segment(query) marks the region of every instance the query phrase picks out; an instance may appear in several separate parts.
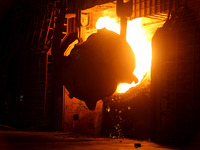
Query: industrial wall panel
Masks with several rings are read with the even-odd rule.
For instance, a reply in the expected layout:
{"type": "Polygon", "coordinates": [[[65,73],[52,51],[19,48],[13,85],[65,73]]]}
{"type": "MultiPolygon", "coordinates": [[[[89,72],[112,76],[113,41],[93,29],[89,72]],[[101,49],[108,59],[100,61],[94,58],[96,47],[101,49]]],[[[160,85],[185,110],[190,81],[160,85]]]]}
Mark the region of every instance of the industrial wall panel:
{"type": "Polygon", "coordinates": [[[186,6],[181,13],[176,16],[177,17],[172,24],[167,24],[170,26],[164,26],[167,28],[162,28],[158,30],[153,39],[152,60],[152,99],[153,105],[152,116],[153,128],[154,132],[152,137],[159,141],[164,140],[161,142],[175,142],[180,143],[184,141],[190,141],[192,137],[196,136],[197,132],[199,129],[200,123],[199,125],[200,95],[199,97],[200,83],[199,79],[200,77],[199,65],[200,59],[200,52],[196,49],[200,49],[200,46],[198,40],[200,37],[199,35],[200,31],[198,22],[198,18],[191,9],[186,6]],[[160,59],[155,59],[157,54],[160,59]]]}
{"type": "MultiPolygon", "coordinates": [[[[162,14],[167,14],[169,11],[169,1],[171,0],[133,0],[133,11],[131,17],[130,15],[130,19],[132,19],[141,17],[145,17],[157,15],[162,14]]],[[[108,3],[112,3],[112,6],[111,5],[107,8],[112,7],[115,7],[116,5],[116,1],[110,0],[91,0],[87,1],[77,1],[73,3],[77,7],[79,4],[82,10],[83,10],[91,8],[96,6],[97,8],[99,4],[100,5],[102,6],[99,7],[104,8],[102,5],[103,4],[108,3]]],[[[175,2],[173,6],[175,9],[175,2]]]]}

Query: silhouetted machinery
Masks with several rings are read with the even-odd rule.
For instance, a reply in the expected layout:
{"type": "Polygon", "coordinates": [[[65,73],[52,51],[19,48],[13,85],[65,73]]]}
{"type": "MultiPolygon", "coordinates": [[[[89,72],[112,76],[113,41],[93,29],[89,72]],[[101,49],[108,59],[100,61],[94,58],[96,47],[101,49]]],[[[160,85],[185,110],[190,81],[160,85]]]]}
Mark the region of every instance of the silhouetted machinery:
{"type": "Polygon", "coordinates": [[[119,83],[132,83],[133,81],[137,82],[137,78],[133,74],[135,67],[135,57],[133,52],[131,48],[127,42],[121,38],[121,36],[111,31],[105,29],[101,29],[96,33],[89,36],[87,40],[80,44],[75,46],[72,50],[69,56],[65,56],[64,58],[62,70],[63,82],[70,94],[70,98],[75,97],[81,100],[85,101],[89,109],[94,109],[97,101],[106,97],[111,96],[115,92],[116,88],[119,83]]]}

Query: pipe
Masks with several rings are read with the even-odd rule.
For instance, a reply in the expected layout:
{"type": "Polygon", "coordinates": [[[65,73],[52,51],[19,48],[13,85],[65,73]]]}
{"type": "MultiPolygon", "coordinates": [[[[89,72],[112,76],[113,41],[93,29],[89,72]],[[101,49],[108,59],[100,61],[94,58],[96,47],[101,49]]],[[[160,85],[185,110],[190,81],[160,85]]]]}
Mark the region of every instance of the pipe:
{"type": "Polygon", "coordinates": [[[121,26],[120,30],[120,34],[123,40],[124,38],[126,40],[127,24],[127,17],[124,16],[120,18],[120,22],[121,26]]]}

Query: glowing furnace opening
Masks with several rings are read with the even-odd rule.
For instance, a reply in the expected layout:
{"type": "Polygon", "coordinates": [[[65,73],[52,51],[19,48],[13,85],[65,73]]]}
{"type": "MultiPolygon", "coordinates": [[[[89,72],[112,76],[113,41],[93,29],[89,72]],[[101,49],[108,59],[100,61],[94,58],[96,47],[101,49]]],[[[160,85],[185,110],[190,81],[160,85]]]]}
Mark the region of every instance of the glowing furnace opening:
{"type": "MultiPolygon", "coordinates": [[[[150,74],[151,65],[152,53],[151,42],[151,38],[149,34],[147,33],[143,27],[143,18],[138,18],[127,22],[127,33],[126,38],[134,53],[136,58],[136,68],[133,73],[135,74],[139,81],[137,84],[133,82],[134,83],[129,84],[125,83],[120,83],[117,88],[116,93],[124,93],[132,87],[133,87],[141,83],[141,81],[145,78],[149,78],[150,74]]],[[[105,28],[112,31],[116,32],[118,34],[120,33],[120,29],[119,18],[111,18],[107,16],[103,17],[101,17],[97,20],[96,24],[96,28],[98,29],[105,28]]]]}

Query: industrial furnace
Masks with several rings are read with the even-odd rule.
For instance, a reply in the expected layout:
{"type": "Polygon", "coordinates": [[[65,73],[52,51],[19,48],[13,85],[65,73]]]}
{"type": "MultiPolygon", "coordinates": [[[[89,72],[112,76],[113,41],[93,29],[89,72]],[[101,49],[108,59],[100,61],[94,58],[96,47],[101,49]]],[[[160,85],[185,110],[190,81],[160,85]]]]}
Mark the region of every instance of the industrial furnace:
{"type": "MultiPolygon", "coordinates": [[[[168,16],[169,3],[167,2],[157,4],[155,11],[151,6],[156,2],[148,1],[140,3],[133,0],[132,12],[133,11],[129,17],[127,17],[126,38],[134,53],[136,58],[136,68],[134,72],[139,82],[129,84],[123,83],[119,84],[113,96],[105,98],[98,102],[97,107],[97,113],[95,108],[93,112],[87,109],[87,105],[75,98],[71,99],[66,95],[70,93],[65,90],[64,106],[67,105],[64,109],[64,115],[69,117],[64,117],[63,126],[65,126],[65,131],[69,131],[69,128],[73,128],[74,122],[76,122],[76,127],[78,132],[85,131],[91,126],[84,126],[83,123],[88,124],[93,124],[91,127],[93,130],[93,134],[98,133],[101,135],[113,137],[136,137],[145,139],[149,138],[150,134],[150,86],[151,78],[150,80],[151,58],[152,57],[151,50],[151,40],[156,30],[164,24],[168,16]],[[78,120],[73,118],[74,114],[80,116],[78,120]],[[80,111],[84,109],[87,113],[80,111]],[[88,113],[90,117],[87,118],[88,113]],[[85,129],[82,128],[83,125],[85,129]]],[[[84,41],[92,34],[103,28],[107,29],[120,34],[120,18],[117,14],[117,2],[110,2],[103,4],[95,5],[89,8],[81,10],[81,24],[86,24],[81,26],[79,30],[81,37],[84,41]]]]}
{"type": "MultiPolygon", "coordinates": [[[[127,137],[131,138],[152,140],[165,143],[171,143],[175,142],[180,144],[189,142],[192,139],[198,137],[199,123],[199,56],[199,24],[200,16],[198,0],[191,1],[181,0],[120,0],[116,1],[108,0],[89,0],[85,1],[79,0],[49,0],[37,5],[33,10],[32,22],[29,22],[30,26],[25,41],[20,47],[20,52],[16,56],[12,56],[8,66],[8,86],[5,81],[2,87],[6,86],[10,87],[10,94],[5,101],[5,112],[1,113],[6,123],[22,128],[38,130],[50,130],[69,131],[92,135],[100,135],[115,138],[127,137]],[[70,93],[62,83],[61,71],[58,66],[63,64],[58,63],[58,51],[62,51],[63,56],[68,56],[73,48],[77,45],[87,40],[89,36],[104,28],[123,36],[133,51],[136,61],[136,67],[133,73],[138,80],[138,83],[125,84],[123,82],[119,84],[113,94],[98,101],[94,110],[89,110],[85,102],[75,97],[71,98],[70,93]],[[16,77],[12,77],[16,72],[16,77]],[[8,116],[7,121],[5,116],[8,116]]],[[[6,76],[7,71],[5,68],[3,77],[7,80],[6,76]]]]}

